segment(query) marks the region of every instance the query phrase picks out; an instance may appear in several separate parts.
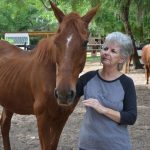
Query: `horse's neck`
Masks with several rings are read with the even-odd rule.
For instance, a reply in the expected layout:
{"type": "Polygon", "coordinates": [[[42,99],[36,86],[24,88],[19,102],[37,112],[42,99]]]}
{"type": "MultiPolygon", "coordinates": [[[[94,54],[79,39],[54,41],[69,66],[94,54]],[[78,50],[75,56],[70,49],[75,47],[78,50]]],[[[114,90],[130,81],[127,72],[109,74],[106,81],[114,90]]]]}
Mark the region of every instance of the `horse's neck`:
{"type": "Polygon", "coordinates": [[[35,50],[34,49],[33,58],[34,60],[39,62],[40,63],[48,64],[49,63],[55,63],[55,58],[56,54],[55,53],[55,48],[54,41],[53,43],[54,38],[44,38],[46,39],[42,39],[38,44],[35,50]]]}

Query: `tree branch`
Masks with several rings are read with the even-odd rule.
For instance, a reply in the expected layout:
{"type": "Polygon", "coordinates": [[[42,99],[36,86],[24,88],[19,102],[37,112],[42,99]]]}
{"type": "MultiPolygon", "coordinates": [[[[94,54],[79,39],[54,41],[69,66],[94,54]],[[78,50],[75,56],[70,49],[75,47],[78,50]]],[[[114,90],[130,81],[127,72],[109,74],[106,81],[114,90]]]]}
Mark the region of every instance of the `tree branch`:
{"type": "MultiPolygon", "coordinates": [[[[47,7],[47,6],[44,2],[43,0],[40,0],[46,9],[46,10],[50,11],[53,10],[49,7],[47,7]]],[[[50,3],[50,0],[49,1],[50,3]]]]}

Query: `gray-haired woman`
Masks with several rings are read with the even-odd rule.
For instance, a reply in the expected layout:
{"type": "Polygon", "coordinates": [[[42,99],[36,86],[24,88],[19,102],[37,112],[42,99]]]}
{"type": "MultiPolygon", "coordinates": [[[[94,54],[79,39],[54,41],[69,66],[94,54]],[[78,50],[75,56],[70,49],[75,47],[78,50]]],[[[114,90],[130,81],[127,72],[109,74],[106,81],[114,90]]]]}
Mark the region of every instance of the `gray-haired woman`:
{"type": "Polygon", "coordinates": [[[95,71],[91,71],[81,76],[78,82],[77,87],[77,96],[81,96],[84,95],[83,103],[86,107],[86,112],[80,129],[79,148],[81,150],[131,150],[132,148],[130,138],[127,127],[128,125],[132,125],[135,123],[137,116],[137,111],[136,96],[135,87],[132,79],[127,76],[120,71],[123,65],[128,58],[132,52],[133,48],[131,38],[127,35],[120,32],[113,32],[106,37],[103,48],[101,51],[101,61],[103,65],[103,68],[95,71]]]}

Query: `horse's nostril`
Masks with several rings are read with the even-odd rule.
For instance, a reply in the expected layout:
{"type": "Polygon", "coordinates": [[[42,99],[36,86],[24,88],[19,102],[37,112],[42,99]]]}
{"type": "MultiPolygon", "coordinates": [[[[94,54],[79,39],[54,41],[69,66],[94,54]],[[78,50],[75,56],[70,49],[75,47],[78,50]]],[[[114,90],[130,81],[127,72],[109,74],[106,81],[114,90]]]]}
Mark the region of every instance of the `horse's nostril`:
{"type": "Polygon", "coordinates": [[[68,98],[71,99],[73,98],[75,94],[73,90],[70,90],[68,93],[68,98]]]}

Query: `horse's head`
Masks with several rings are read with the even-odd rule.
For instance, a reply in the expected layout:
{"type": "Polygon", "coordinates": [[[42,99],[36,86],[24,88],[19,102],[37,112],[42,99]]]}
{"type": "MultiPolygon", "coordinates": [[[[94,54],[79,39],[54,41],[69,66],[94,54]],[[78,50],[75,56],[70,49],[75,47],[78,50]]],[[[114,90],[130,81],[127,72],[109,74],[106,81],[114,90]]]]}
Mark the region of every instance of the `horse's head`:
{"type": "Polygon", "coordinates": [[[57,66],[56,83],[55,95],[57,99],[59,105],[68,105],[72,104],[76,94],[76,85],[78,78],[79,74],[83,69],[85,64],[86,58],[86,48],[88,40],[88,25],[91,20],[96,13],[98,9],[98,7],[96,7],[91,10],[85,15],[81,17],[76,13],[71,13],[68,15],[64,15],[64,13],[57,7],[52,2],[51,5],[55,15],[59,22],[59,28],[56,34],[56,37],[54,41],[56,48],[56,62],[57,66]]]}

